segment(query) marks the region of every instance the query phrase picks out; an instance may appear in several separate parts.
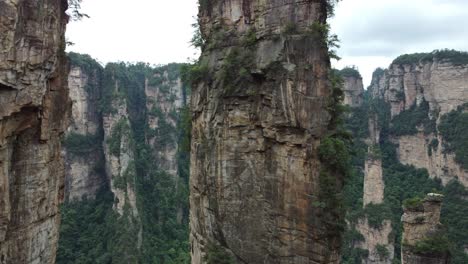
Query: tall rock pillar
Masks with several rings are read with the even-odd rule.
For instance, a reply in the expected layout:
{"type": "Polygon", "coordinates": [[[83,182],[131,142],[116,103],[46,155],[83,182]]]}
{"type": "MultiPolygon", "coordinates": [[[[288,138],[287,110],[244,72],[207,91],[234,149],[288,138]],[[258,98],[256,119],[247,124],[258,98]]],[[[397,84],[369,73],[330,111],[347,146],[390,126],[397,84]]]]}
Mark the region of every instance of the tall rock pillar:
{"type": "Polygon", "coordinates": [[[330,92],[328,75],[330,70],[330,65],[327,47],[317,32],[324,28],[327,16],[327,0],[302,1],[290,0],[253,1],[249,0],[213,1],[200,1],[199,19],[202,35],[206,40],[199,63],[193,73],[194,82],[191,101],[193,116],[190,189],[192,263],[216,263],[216,255],[231,258],[234,263],[338,263],[340,240],[330,238],[318,197],[320,192],[319,181],[321,165],[316,150],[326,133],[330,117],[326,109],[330,92]]]}
{"type": "Polygon", "coordinates": [[[403,226],[402,249],[402,264],[450,264],[449,242],[443,229],[440,222],[440,215],[443,197],[442,195],[432,193],[427,195],[424,200],[414,199],[405,202],[404,211],[402,218],[403,226]]]}
{"type": "Polygon", "coordinates": [[[66,128],[66,114],[69,107],[68,99],[66,58],[64,53],[65,41],[64,35],[68,18],[65,12],[67,8],[67,1],[57,0],[36,1],[32,0],[14,0],[12,1],[0,1],[0,260],[0,264],[27,263],[54,263],[58,237],[59,216],[58,211],[63,196],[64,168],[60,153],[60,136],[66,128]]]}

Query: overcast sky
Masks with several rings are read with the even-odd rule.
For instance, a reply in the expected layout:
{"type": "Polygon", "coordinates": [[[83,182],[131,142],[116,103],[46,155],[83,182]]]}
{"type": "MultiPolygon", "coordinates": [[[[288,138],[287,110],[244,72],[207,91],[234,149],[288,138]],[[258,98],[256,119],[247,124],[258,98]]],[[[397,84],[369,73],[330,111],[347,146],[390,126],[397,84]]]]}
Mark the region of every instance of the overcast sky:
{"type": "MultiPolygon", "coordinates": [[[[331,22],[333,32],[337,34],[342,42],[338,53],[343,59],[334,63],[337,69],[348,65],[356,65],[363,76],[365,85],[369,84],[373,70],[378,67],[387,67],[396,56],[406,53],[421,52],[428,52],[435,49],[450,48],[468,51],[468,0],[342,0],[336,10],[336,15],[331,22]]],[[[68,50],[88,54],[104,63],[111,61],[142,61],[154,64],[166,64],[170,62],[186,62],[188,58],[196,57],[194,49],[189,45],[193,30],[190,24],[194,23],[197,10],[197,0],[83,0],[82,11],[88,14],[91,18],[69,24],[67,31],[68,39],[76,44],[68,50]]]]}

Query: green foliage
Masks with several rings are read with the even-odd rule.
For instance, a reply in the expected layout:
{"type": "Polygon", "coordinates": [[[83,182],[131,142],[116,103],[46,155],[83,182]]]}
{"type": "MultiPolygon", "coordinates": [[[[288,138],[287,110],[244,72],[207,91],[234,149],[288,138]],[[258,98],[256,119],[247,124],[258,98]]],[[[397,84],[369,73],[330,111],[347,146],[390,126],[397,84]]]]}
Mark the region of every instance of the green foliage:
{"type": "Polygon", "coordinates": [[[90,56],[86,54],[81,54],[73,52],[67,53],[71,66],[79,67],[80,68],[86,73],[91,76],[94,71],[102,71],[103,67],[95,60],[90,56]]]}
{"type": "Polygon", "coordinates": [[[376,249],[378,256],[379,254],[380,259],[387,259],[390,255],[390,254],[386,246],[385,245],[377,244],[376,249]]]}
{"type": "Polygon", "coordinates": [[[184,84],[190,86],[194,85],[200,82],[209,80],[209,69],[208,64],[200,60],[200,61],[197,62],[192,64],[186,64],[181,67],[181,77],[184,84]]]}
{"type": "Polygon", "coordinates": [[[298,34],[299,32],[298,28],[296,23],[292,22],[288,22],[283,26],[282,33],[284,35],[291,35],[298,34]]]}
{"type": "Polygon", "coordinates": [[[367,205],[364,209],[364,215],[367,217],[369,225],[370,226],[376,229],[377,229],[381,228],[384,221],[384,220],[388,220],[392,218],[392,213],[388,205],[384,204],[372,204],[372,203],[367,205]]]}
{"type": "Polygon", "coordinates": [[[193,22],[192,27],[194,30],[194,32],[192,38],[190,42],[192,46],[198,48],[202,48],[206,42],[202,35],[199,24],[198,23],[194,23],[193,22]]]}
{"type": "Polygon", "coordinates": [[[443,116],[439,125],[439,131],[443,138],[444,151],[449,152],[455,152],[455,159],[464,169],[468,169],[468,102],[455,110],[443,116]]]}
{"type": "Polygon", "coordinates": [[[121,148],[121,144],[122,136],[129,136],[129,127],[128,122],[125,118],[121,118],[118,122],[114,127],[111,132],[111,136],[108,138],[106,143],[108,144],[110,153],[116,157],[120,156],[121,148]]]}
{"type": "Polygon", "coordinates": [[[112,194],[106,190],[102,190],[97,196],[95,200],[86,200],[78,202],[65,203],[61,208],[61,212],[60,239],[58,244],[57,259],[57,264],[104,264],[111,263],[112,259],[112,253],[110,250],[109,240],[104,238],[111,237],[115,231],[113,223],[117,218],[112,209],[113,199],[112,194]]]}
{"type": "Polygon", "coordinates": [[[319,43],[321,45],[325,47],[327,47],[329,56],[332,59],[340,60],[341,58],[337,55],[336,48],[340,48],[338,36],[335,34],[331,34],[330,31],[330,25],[326,23],[314,22],[310,27],[308,31],[308,34],[315,38],[319,43]]]}
{"type": "Polygon", "coordinates": [[[250,73],[253,66],[255,57],[253,52],[249,49],[232,48],[229,52],[223,61],[222,69],[219,74],[218,78],[223,81],[225,88],[226,95],[232,95],[239,91],[245,90],[248,83],[252,81],[252,77],[250,73]]]}
{"type": "Polygon", "coordinates": [[[415,198],[410,198],[403,201],[403,205],[406,209],[415,211],[419,211],[424,209],[423,206],[423,199],[422,199],[419,197],[413,197],[415,198]]]}
{"type": "Polygon", "coordinates": [[[418,126],[423,126],[425,135],[435,132],[435,118],[431,118],[429,113],[429,103],[426,101],[422,101],[419,106],[415,104],[409,109],[402,112],[398,115],[392,120],[391,133],[397,136],[410,135],[415,135],[418,131],[418,126]]]}
{"type": "Polygon", "coordinates": [[[431,62],[435,59],[439,60],[446,60],[456,65],[464,65],[468,64],[468,52],[465,52],[447,49],[441,50],[435,50],[430,53],[423,53],[405,54],[398,57],[391,64],[416,64],[420,63],[431,62]]]}
{"type": "Polygon", "coordinates": [[[355,66],[347,66],[339,71],[339,74],[343,77],[349,77],[362,78],[361,74],[359,72],[355,66]]]}
{"type": "Polygon", "coordinates": [[[459,264],[468,263],[468,255],[463,253],[465,245],[468,244],[468,221],[468,216],[466,213],[468,210],[468,200],[465,198],[468,197],[468,190],[457,181],[452,181],[447,184],[443,192],[444,198],[441,215],[441,222],[447,230],[447,234],[450,240],[454,243],[452,253],[452,263],[459,264]]]}
{"type": "Polygon", "coordinates": [[[73,154],[82,156],[93,151],[96,151],[97,148],[99,148],[100,137],[97,135],[83,135],[75,133],[71,133],[65,138],[64,142],[64,146],[68,152],[73,154]]]}
{"type": "Polygon", "coordinates": [[[326,4],[327,16],[329,17],[333,17],[334,15],[334,11],[335,7],[338,2],[343,1],[341,0],[326,0],[326,4]]]}
{"type": "Polygon", "coordinates": [[[415,246],[409,246],[412,251],[419,254],[426,255],[430,255],[449,254],[452,248],[452,246],[446,234],[440,231],[424,239],[416,242],[415,246]]]}
{"type": "MultiPolygon", "coordinates": [[[[100,196],[93,201],[67,203],[63,220],[64,229],[60,235],[59,263],[145,263],[190,264],[188,218],[188,198],[189,192],[188,183],[190,140],[190,114],[186,105],[181,112],[161,113],[160,109],[154,110],[159,117],[158,124],[162,129],[152,136],[169,139],[174,143],[177,141],[181,147],[178,151],[178,165],[181,180],[162,170],[154,154],[166,146],[158,143],[149,146],[147,139],[151,132],[147,124],[148,116],[155,113],[147,112],[146,105],[145,80],[157,75],[164,76],[164,83],[170,83],[176,81],[182,73],[178,68],[184,65],[172,64],[155,68],[142,63],[134,64],[107,64],[104,75],[102,107],[104,114],[116,114],[113,105],[121,107],[126,105],[129,115],[128,119],[123,117],[113,128],[107,141],[111,154],[119,156],[121,151],[133,151],[134,160],[120,177],[114,177],[114,187],[124,189],[129,184],[134,186],[139,217],[136,219],[132,217],[128,207],[124,207],[124,216],[117,215],[112,208],[114,201],[111,193],[107,190],[106,199],[100,196]],[[131,149],[121,149],[123,136],[128,137],[131,149]],[[142,228],[142,243],[139,249],[137,240],[140,224],[142,228]],[[177,128],[169,124],[168,117],[177,123],[177,128]],[[106,209],[104,213],[99,213],[101,207],[106,209]]],[[[185,84],[183,103],[187,102],[186,97],[190,91],[185,84]]]]}
{"type": "Polygon", "coordinates": [[[432,156],[432,152],[433,150],[437,151],[439,144],[439,140],[436,138],[434,138],[434,140],[433,138],[428,146],[428,155],[431,156],[432,156]]]}
{"type": "Polygon", "coordinates": [[[236,263],[232,256],[221,246],[213,243],[210,243],[206,251],[207,253],[204,260],[206,264],[234,264],[236,263]]]}
{"type": "Polygon", "coordinates": [[[244,37],[242,41],[242,45],[247,47],[250,46],[254,45],[257,41],[257,37],[255,28],[250,28],[247,33],[244,37]]]}
{"type": "Polygon", "coordinates": [[[86,14],[81,12],[81,4],[82,0],[68,0],[68,8],[69,14],[72,20],[76,21],[80,20],[84,18],[89,18],[89,15],[86,14]]]}

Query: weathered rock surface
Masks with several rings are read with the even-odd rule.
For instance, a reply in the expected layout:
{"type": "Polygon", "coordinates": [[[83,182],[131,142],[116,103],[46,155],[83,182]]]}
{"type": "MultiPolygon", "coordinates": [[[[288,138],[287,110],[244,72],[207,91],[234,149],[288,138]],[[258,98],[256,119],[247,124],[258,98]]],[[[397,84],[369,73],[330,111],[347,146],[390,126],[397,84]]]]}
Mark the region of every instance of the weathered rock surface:
{"type": "Polygon", "coordinates": [[[382,224],[380,228],[375,228],[369,225],[367,218],[359,219],[356,229],[363,235],[364,241],[360,242],[357,246],[361,248],[369,251],[369,255],[365,258],[363,258],[362,263],[368,264],[373,263],[387,264],[391,264],[394,257],[394,245],[392,233],[393,231],[392,225],[390,220],[385,220],[382,224]],[[379,252],[379,247],[384,252],[379,252]]]}
{"type": "Polygon", "coordinates": [[[455,64],[450,61],[434,57],[431,61],[420,61],[419,63],[403,64],[394,63],[386,70],[380,70],[374,76],[369,90],[374,98],[379,98],[390,104],[392,118],[398,116],[401,112],[425,101],[429,103],[429,111],[427,115],[436,122],[435,129],[432,133],[423,133],[419,127],[420,133],[412,135],[395,136],[393,140],[398,146],[397,150],[399,159],[401,163],[414,166],[418,168],[426,168],[432,178],[440,178],[444,185],[454,179],[458,179],[463,185],[468,186],[468,172],[455,162],[455,156],[451,153],[445,153],[443,146],[443,138],[438,135],[437,127],[442,116],[456,109],[461,105],[468,102],[468,66],[455,64]],[[436,140],[439,142],[435,147],[429,145],[436,140]]]}
{"type": "Polygon", "coordinates": [[[468,81],[468,68],[464,65],[457,65],[445,60],[438,60],[434,58],[434,62],[422,62],[415,64],[392,64],[389,68],[373,80],[370,88],[374,98],[381,98],[390,103],[391,107],[392,116],[396,116],[402,111],[409,108],[417,102],[423,100],[429,102],[430,109],[438,111],[440,116],[454,110],[468,100],[468,90],[466,85],[468,81]]]}
{"type": "MultiPolygon", "coordinates": [[[[380,128],[379,128],[376,115],[371,114],[368,121],[369,138],[365,140],[368,146],[367,157],[365,161],[364,170],[363,203],[364,208],[369,205],[381,205],[384,201],[384,195],[385,185],[383,175],[382,159],[379,146],[380,134],[380,128]]],[[[359,220],[355,227],[358,232],[363,236],[364,240],[356,246],[368,251],[368,255],[362,259],[362,263],[368,264],[372,263],[391,264],[394,258],[394,241],[392,223],[390,220],[384,220],[379,227],[370,226],[367,215],[359,220]]]]}
{"type": "Polygon", "coordinates": [[[65,194],[67,199],[74,200],[79,200],[83,198],[94,198],[96,194],[106,183],[106,176],[102,168],[104,165],[104,158],[102,148],[101,136],[102,130],[102,118],[98,110],[98,102],[100,98],[100,76],[97,70],[92,73],[86,73],[81,67],[72,66],[68,76],[69,94],[72,105],[70,125],[65,136],[72,137],[77,135],[86,136],[90,140],[94,140],[96,144],[90,144],[89,149],[84,149],[79,153],[68,150],[66,144],[64,150],[66,171],[65,184],[65,194]]]}
{"type": "Polygon", "coordinates": [[[174,177],[178,175],[177,168],[177,140],[175,130],[177,123],[177,113],[184,104],[183,99],[184,98],[182,84],[180,78],[170,76],[169,71],[165,70],[160,73],[156,73],[153,77],[161,82],[153,84],[147,81],[145,85],[145,90],[148,115],[148,126],[153,131],[160,131],[167,135],[159,135],[162,133],[156,133],[148,135],[148,143],[153,146],[155,161],[160,168],[174,177]]]}
{"type": "Polygon", "coordinates": [[[190,185],[192,264],[204,263],[203,259],[209,252],[211,245],[216,245],[234,258],[236,263],[339,263],[339,239],[327,239],[326,235],[328,231],[322,220],[322,211],[313,205],[319,193],[319,174],[321,165],[317,156],[317,148],[327,131],[330,116],[326,110],[327,98],[330,90],[328,84],[329,60],[326,47],[309,34],[304,34],[313,23],[326,23],[325,1],[205,1],[206,5],[202,5],[199,15],[202,33],[208,41],[204,48],[200,63],[208,72],[193,89],[191,102],[193,114],[191,173],[190,185]]]}
{"type": "Polygon", "coordinates": [[[435,137],[432,135],[425,135],[421,131],[419,134],[398,137],[396,141],[398,145],[397,152],[398,157],[401,163],[414,166],[418,168],[424,168],[428,170],[430,176],[432,177],[441,179],[442,183],[446,184],[456,177],[464,186],[468,186],[468,171],[464,170],[461,165],[455,162],[455,154],[451,153],[445,153],[442,145],[443,139],[441,136],[435,137]],[[434,139],[437,139],[438,144],[435,148],[430,145],[434,139]]]}
{"type": "Polygon", "coordinates": [[[362,78],[354,76],[345,76],[344,78],[343,76],[344,84],[344,89],[343,87],[345,97],[344,98],[344,104],[353,107],[357,107],[361,105],[363,103],[364,89],[362,78]]]}
{"type": "Polygon", "coordinates": [[[24,0],[20,1],[0,1],[0,264],[31,263],[54,263],[58,237],[59,213],[59,205],[63,198],[64,168],[60,153],[60,138],[66,127],[67,113],[69,107],[67,81],[67,66],[64,51],[65,40],[64,35],[68,18],[65,12],[67,5],[66,1],[52,0],[41,1],[24,0]]]}
{"type": "Polygon", "coordinates": [[[402,217],[403,226],[402,249],[402,264],[436,264],[440,263],[443,264],[450,263],[450,255],[446,252],[430,252],[426,253],[416,252],[413,248],[420,242],[429,239],[434,236],[441,236],[443,232],[440,221],[440,215],[443,196],[438,194],[428,194],[422,203],[411,208],[405,207],[403,216],[402,217]]]}
{"type": "Polygon", "coordinates": [[[383,179],[382,160],[379,158],[373,157],[369,155],[365,162],[365,169],[364,188],[363,193],[364,191],[363,202],[364,206],[372,203],[375,204],[380,204],[383,202],[385,185],[383,179]]]}

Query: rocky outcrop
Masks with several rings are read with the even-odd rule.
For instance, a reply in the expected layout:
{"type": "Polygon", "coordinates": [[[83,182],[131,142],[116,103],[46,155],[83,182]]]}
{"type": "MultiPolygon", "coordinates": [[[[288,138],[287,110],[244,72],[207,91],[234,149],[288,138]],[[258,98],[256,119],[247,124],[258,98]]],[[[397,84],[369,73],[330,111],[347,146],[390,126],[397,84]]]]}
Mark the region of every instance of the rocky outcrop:
{"type": "MultiPolygon", "coordinates": [[[[371,114],[368,121],[369,137],[366,141],[368,146],[367,156],[364,163],[363,207],[366,212],[368,205],[369,207],[380,206],[384,203],[384,195],[385,185],[383,177],[382,157],[379,145],[380,137],[380,130],[376,114],[371,114]]],[[[394,238],[392,224],[391,220],[385,220],[377,226],[369,224],[369,216],[366,214],[359,219],[355,227],[358,232],[365,238],[356,246],[360,248],[368,251],[368,255],[362,258],[362,263],[368,264],[372,263],[391,264],[394,258],[394,238]]]]}
{"type": "MultiPolygon", "coordinates": [[[[364,182],[364,186],[363,193],[364,191],[363,201],[364,207],[371,203],[376,204],[382,204],[384,197],[384,186],[382,165],[382,161],[380,157],[374,157],[371,153],[367,159],[366,158],[364,171],[365,173],[364,182]]],[[[369,150],[369,152],[376,151],[374,150],[369,150]]]]}
{"type": "Polygon", "coordinates": [[[59,214],[58,210],[63,197],[64,167],[60,152],[60,138],[66,127],[66,120],[68,108],[67,68],[64,50],[65,41],[64,34],[68,18],[65,12],[67,5],[66,1],[48,0],[40,2],[29,0],[20,1],[0,1],[0,8],[0,264],[25,263],[54,263],[58,237],[59,214]]]}
{"type": "MultiPolygon", "coordinates": [[[[224,253],[225,258],[232,258],[235,263],[338,263],[340,240],[332,234],[335,230],[324,223],[325,213],[318,198],[320,191],[320,163],[317,152],[320,141],[326,134],[330,116],[326,109],[330,89],[328,78],[330,67],[327,48],[314,30],[326,22],[326,1],[201,1],[199,18],[202,34],[206,40],[196,73],[191,102],[193,117],[190,189],[192,263],[197,264],[214,254],[224,253]]],[[[330,219],[336,223],[340,219],[334,214],[330,219]]]]}
{"type": "Polygon", "coordinates": [[[361,106],[364,100],[364,86],[362,82],[362,78],[359,74],[359,72],[355,75],[344,74],[343,77],[344,85],[343,89],[344,93],[344,99],[343,103],[352,107],[356,107],[361,106]]]}
{"type": "Polygon", "coordinates": [[[363,218],[358,221],[356,228],[357,231],[364,236],[364,240],[357,244],[357,247],[368,250],[368,255],[362,259],[362,263],[367,264],[375,263],[382,264],[391,264],[394,258],[394,250],[393,231],[392,224],[390,220],[384,220],[384,221],[379,228],[372,227],[369,223],[367,218],[363,218]]]}
{"type": "Polygon", "coordinates": [[[102,147],[102,117],[99,111],[99,104],[101,88],[102,69],[98,64],[95,69],[87,72],[83,66],[75,65],[75,58],[76,54],[71,54],[71,61],[72,65],[68,77],[68,81],[72,105],[70,125],[66,134],[64,153],[66,166],[65,189],[66,198],[72,201],[84,198],[94,198],[99,190],[106,184],[106,177],[104,169],[104,159],[102,147]]]}
{"type": "Polygon", "coordinates": [[[381,98],[390,103],[391,109],[392,117],[396,116],[404,110],[410,109],[414,104],[423,100],[423,99],[429,103],[430,109],[436,111],[440,116],[454,110],[460,105],[467,102],[468,98],[468,91],[465,86],[468,81],[468,66],[456,64],[446,59],[439,59],[435,57],[429,61],[401,62],[397,61],[380,74],[374,75],[374,79],[371,84],[370,89],[374,98],[381,98]]]}
{"type": "Polygon", "coordinates": [[[176,128],[178,120],[178,113],[182,106],[185,105],[183,91],[182,82],[178,75],[174,74],[181,65],[173,64],[161,68],[149,78],[145,85],[146,102],[146,106],[148,114],[148,124],[150,131],[148,134],[148,143],[153,146],[155,161],[161,169],[165,171],[174,177],[178,176],[177,159],[177,137],[176,128]]]}
{"type": "Polygon", "coordinates": [[[418,168],[424,168],[428,170],[430,176],[441,180],[443,184],[447,184],[456,177],[464,186],[468,186],[468,171],[462,168],[462,166],[455,161],[455,154],[444,151],[442,136],[426,135],[422,132],[420,132],[415,135],[408,135],[399,137],[395,140],[398,145],[397,152],[398,158],[401,163],[414,166],[418,168]],[[432,145],[434,141],[436,144],[432,145]]]}
{"type": "Polygon", "coordinates": [[[437,51],[433,53],[404,55],[396,59],[387,70],[378,69],[374,75],[369,91],[374,99],[382,99],[390,105],[391,116],[392,120],[399,119],[400,124],[415,122],[414,118],[424,118],[428,121],[420,121],[411,132],[393,133],[392,140],[397,146],[397,152],[399,160],[402,164],[412,165],[418,168],[426,168],[432,178],[440,178],[444,185],[454,179],[458,179],[463,185],[468,186],[468,172],[457,162],[453,153],[444,150],[445,140],[437,130],[442,117],[468,101],[468,90],[466,86],[468,82],[468,66],[466,62],[461,63],[455,59],[464,59],[466,55],[452,51],[437,51]],[[421,111],[425,109],[424,117],[419,113],[411,115],[407,113],[421,111]],[[458,54],[449,56],[450,52],[458,54]],[[423,108],[427,105],[427,109],[423,108]]]}
{"type": "Polygon", "coordinates": [[[426,198],[422,201],[415,199],[405,204],[404,209],[404,213],[402,217],[403,226],[402,249],[402,264],[443,264],[450,263],[450,258],[447,239],[441,226],[440,219],[440,215],[443,196],[438,194],[428,194],[426,198]],[[429,249],[426,245],[430,245],[429,249]]]}

